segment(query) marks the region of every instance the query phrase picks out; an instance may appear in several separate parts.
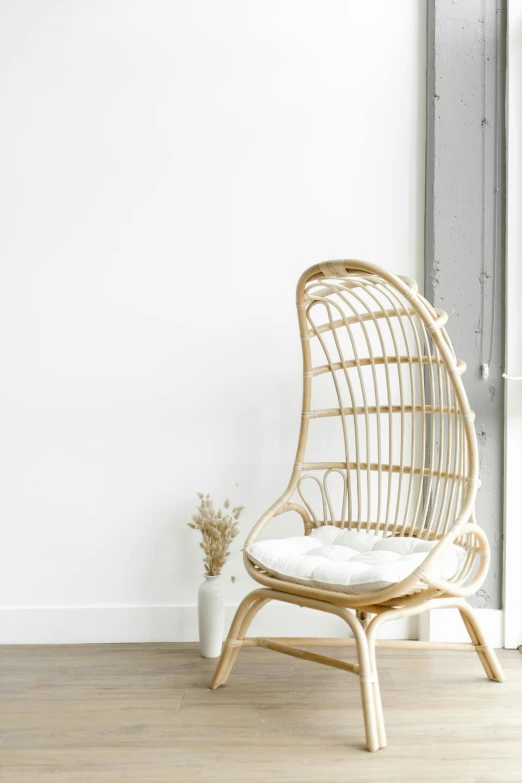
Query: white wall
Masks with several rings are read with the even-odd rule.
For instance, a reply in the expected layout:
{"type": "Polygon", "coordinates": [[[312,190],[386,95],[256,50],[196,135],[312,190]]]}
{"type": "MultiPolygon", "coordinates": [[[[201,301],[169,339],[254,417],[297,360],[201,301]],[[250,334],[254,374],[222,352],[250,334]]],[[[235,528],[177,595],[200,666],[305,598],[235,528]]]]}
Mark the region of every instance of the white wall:
{"type": "MultiPolygon", "coordinates": [[[[424,210],[425,3],[351,0],[140,0],[132,5],[124,0],[8,0],[0,5],[1,204],[0,261],[0,514],[2,533],[0,580],[0,641],[190,638],[194,632],[194,616],[193,607],[202,571],[197,539],[186,526],[199,489],[246,504],[243,535],[286,486],[294,456],[300,408],[300,349],[294,307],[294,287],[301,270],[320,260],[347,257],[371,259],[397,272],[421,278],[424,210]]],[[[251,581],[242,572],[239,540],[227,570],[227,603],[236,604],[251,581]]],[[[262,622],[276,624],[283,610],[273,607],[262,622]]]]}

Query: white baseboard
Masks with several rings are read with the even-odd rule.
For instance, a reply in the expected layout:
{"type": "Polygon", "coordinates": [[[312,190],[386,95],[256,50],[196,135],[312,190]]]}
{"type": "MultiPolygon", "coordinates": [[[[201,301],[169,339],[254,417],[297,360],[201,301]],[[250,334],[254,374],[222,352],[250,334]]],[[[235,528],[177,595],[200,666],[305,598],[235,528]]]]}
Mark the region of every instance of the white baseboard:
{"type": "MultiPolygon", "coordinates": [[[[0,608],[0,644],[54,644],[160,642],[193,642],[198,640],[197,606],[164,605],[160,606],[88,606],[66,607],[18,607],[0,608]]],[[[344,621],[335,616],[305,608],[275,602],[263,609],[253,621],[249,634],[268,636],[312,636],[341,637],[351,635],[344,621]]],[[[387,624],[384,629],[388,638],[417,638],[417,618],[405,618],[397,622],[387,624]]],[[[236,607],[227,605],[225,627],[227,631],[232,620],[236,607]]]]}
{"type": "MultiPolygon", "coordinates": [[[[88,606],[66,607],[18,607],[0,608],[0,644],[130,643],[135,642],[192,642],[198,639],[197,606],[163,605],[159,606],[88,606]]],[[[275,602],[263,609],[253,622],[249,634],[268,636],[314,636],[341,637],[351,635],[345,623],[335,616],[305,608],[275,602]]],[[[436,610],[417,617],[406,618],[384,625],[379,636],[387,638],[421,638],[434,641],[470,641],[456,609],[436,610]]],[[[503,647],[503,612],[499,610],[476,610],[489,642],[496,647],[503,647]]],[[[236,606],[228,606],[226,610],[226,630],[232,620],[236,606]]]]}
{"type": "MultiPolygon", "coordinates": [[[[434,641],[469,642],[470,640],[457,608],[432,610],[419,616],[419,638],[426,641],[434,641]]],[[[504,610],[484,609],[474,609],[475,614],[485,634],[488,643],[495,648],[502,648],[504,644],[504,610]]]]}

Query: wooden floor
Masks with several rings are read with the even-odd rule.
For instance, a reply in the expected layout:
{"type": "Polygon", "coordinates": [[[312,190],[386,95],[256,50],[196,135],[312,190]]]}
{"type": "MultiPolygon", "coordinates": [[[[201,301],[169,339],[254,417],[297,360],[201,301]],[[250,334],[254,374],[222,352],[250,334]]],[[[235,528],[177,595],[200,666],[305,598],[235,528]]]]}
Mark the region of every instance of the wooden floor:
{"type": "MultiPolygon", "coordinates": [[[[499,653],[508,679],[505,685],[487,681],[475,654],[465,653],[378,651],[380,675],[389,746],[373,755],[365,751],[359,686],[356,676],[264,650],[248,649],[241,651],[227,686],[212,692],[206,687],[216,662],[201,659],[196,645],[178,644],[129,645],[27,646],[0,647],[0,780],[4,783],[114,781],[153,783],[157,781],[251,783],[323,783],[379,781],[386,783],[522,783],[522,655],[517,651],[499,653]]],[[[333,653],[353,660],[353,651],[337,651],[333,653]]]]}

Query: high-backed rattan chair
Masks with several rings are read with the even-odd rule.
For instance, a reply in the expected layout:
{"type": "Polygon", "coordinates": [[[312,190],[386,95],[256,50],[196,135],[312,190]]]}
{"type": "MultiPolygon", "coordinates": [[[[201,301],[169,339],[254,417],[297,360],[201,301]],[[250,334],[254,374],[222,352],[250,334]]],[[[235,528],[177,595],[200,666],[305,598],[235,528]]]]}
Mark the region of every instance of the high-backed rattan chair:
{"type": "Polygon", "coordinates": [[[444,327],[448,315],[429,304],[419,293],[415,281],[388,273],[370,262],[340,261],[312,266],[302,275],[297,287],[297,305],[304,365],[302,420],[295,464],[287,489],[256,524],[246,541],[244,555],[247,572],[264,587],[253,591],[240,603],[210,687],[215,689],[226,682],[240,647],[259,646],[357,674],[360,682],[367,747],[371,752],[386,746],[386,741],[375,657],[375,647],[476,650],[488,678],[501,682],[504,676],[494,651],[490,648],[465,597],[475,592],[485,577],[489,562],[488,538],[475,522],[474,509],[479,480],[474,418],[461,379],[466,365],[457,359],[444,327]],[[259,610],[273,599],[332,613],[346,620],[354,639],[290,639],[246,638],[248,627],[259,610]],[[472,642],[459,645],[400,640],[376,640],[379,629],[387,621],[444,607],[458,607],[472,642]],[[269,521],[288,512],[298,512],[304,524],[304,537],[257,540],[269,521]],[[324,645],[356,646],[358,664],[299,648],[324,645]]]}

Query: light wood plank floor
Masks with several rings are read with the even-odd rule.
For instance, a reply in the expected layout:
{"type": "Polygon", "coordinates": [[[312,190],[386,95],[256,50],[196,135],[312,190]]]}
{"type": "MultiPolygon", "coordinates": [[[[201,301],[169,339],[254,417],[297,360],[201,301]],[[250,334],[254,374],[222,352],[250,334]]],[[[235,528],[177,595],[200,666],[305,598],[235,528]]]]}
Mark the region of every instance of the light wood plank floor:
{"type": "MultiPolygon", "coordinates": [[[[359,686],[356,676],[263,650],[242,650],[227,686],[212,692],[206,687],[216,662],[200,658],[196,645],[180,644],[127,645],[17,646],[0,648],[0,780],[4,783],[114,781],[153,783],[157,781],[251,783],[323,783],[379,781],[386,783],[522,783],[522,655],[514,650],[499,653],[509,681],[502,685],[486,680],[476,655],[467,653],[378,651],[380,675],[389,746],[375,754],[365,752],[359,686]]],[[[353,660],[353,651],[334,651],[336,655],[353,660]]]]}

